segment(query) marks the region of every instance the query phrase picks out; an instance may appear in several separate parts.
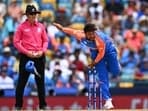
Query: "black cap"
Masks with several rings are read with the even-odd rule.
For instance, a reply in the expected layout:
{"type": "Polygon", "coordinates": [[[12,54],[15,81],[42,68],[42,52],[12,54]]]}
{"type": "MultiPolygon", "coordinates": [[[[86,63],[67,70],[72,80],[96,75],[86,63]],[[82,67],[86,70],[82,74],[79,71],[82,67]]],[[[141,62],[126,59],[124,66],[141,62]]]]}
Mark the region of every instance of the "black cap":
{"type": "Polygon", "coordinates": [[[37,14],[40,14],[41,12],[36,9],[34,5],[27,5],[26,8],[25,14],[35,14],[33,13],[37,14]]]}

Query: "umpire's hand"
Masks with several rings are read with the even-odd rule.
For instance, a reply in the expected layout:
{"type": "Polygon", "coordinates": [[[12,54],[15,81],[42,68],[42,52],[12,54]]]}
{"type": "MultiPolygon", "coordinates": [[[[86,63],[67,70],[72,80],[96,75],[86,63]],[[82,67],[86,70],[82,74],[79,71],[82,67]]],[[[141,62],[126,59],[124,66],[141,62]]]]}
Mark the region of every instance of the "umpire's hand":
{"type": "Polygon", "coordinates": [[[27,54],[28,57],[33,58],[38,58],[42,56],[43,55],[43,51],[36,51],[38,52],[29,51],[27,54]]]}
{"type": "Polygon", "coordinates": [[[43,55],[43,51],[36,51],[38,52],[34,52],[33,54],[35,58],[38,58],[42,56],[43,55]]]}

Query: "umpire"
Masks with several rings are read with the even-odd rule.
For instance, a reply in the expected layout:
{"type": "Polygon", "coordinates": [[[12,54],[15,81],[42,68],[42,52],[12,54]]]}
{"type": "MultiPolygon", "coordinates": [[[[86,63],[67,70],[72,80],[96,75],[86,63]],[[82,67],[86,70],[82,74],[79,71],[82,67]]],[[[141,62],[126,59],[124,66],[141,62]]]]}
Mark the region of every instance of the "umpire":
{"type": "Polygon", "coordinates": [[[45,93],[44,76],[45,60],[45,56],[44,54],[47,49],[48,45],[48,39],[44,25],[37,21],[37,14],[38,14],[42,13],[36,9],[33,5],[27,5],[25,13],[24,13],[27,17],[25,21],[19,25],[15,33],[13,42],[15,47],[16,47],[20,54],[19,74],[18,83],[16,89],[16,101],[15,106],[16,110],[21,110],[23,106],[23,99],[24,89],[30,74],[30,73],[25,70],[25,66],[26,64],[29,60],[33,61],[36,68],[40,75],[40,77],[39,77],[35,75],[35,79],[36,81],[38,94],[39,102],[39,108],[44,110],[46,108],[45,93]]]}

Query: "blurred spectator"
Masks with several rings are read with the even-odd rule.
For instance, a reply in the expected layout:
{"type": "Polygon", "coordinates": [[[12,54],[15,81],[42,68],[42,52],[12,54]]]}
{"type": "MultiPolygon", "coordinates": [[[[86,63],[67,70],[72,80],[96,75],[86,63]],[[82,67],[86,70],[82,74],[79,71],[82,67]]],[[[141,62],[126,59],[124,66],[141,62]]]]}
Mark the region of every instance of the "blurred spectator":
{"type": "Polygon", "coordinates": [[[121,15],[124,9],[123,0],[106,0],[106,3],[105,10],[108,11],[108,12],[113,14],[114,15],[121,15]]]}
{"type": "Polygon", "coordinates": [[[12,68],[14,64],[15,60],[15,57],[11,54],[11,50],[10,47],[4,47],[3,50],[3,55],[0,55],[0,64],[5,63],[3,62],[7,62],[8,63],[8,67],[12,68]]]}
{"type": "Polygon", "coordinates": [[[72,8],[74,0],[57,0],[57,6],[58,10],[62,10],[61,9],[65,11],[65,16],[70,17],[71,17],[72,13],[72,10],[73,6],[72,8]]]}
{"type": "Polygon", "coordinates": [[[55,70],[54,71],[53,78],[52,78],[56,87],[59,88],[64,87],[64,85],[63,80],[61,74],[62,76],[62,71],[58,69],[57,69],[55,70]]]}
{"type": "Polygon", "coordinates": [[[144,73],[148,73],[148,56],[144,57],[142,61],[138,64],[140,64],[140,68],[139,66],[140,69],[140,72],[144,73]]]}
{"type": "Polygon", "coordinates": [[[139,12],[138,21],[138,25],[140,26],[138,26],[141,32],[142,31],[147,37],[148,35],[148,27],[147,29],[148,23],[148,7],[147,9],[148,5],[148,1],[147,3],[142,3],[141,6],[141,10],[139,12]]]}
{"type": "MultiPolygon", "coordinates": [[[[8,9],[8,14],[10,18],[13,17],[11,18],[17,21],[15,22],[19,22],[21,19],[22,13],[23,13],[19,4],[17,0],[13,0],[9,3],[8,7],[7,11],[8,9]]],[[[13,28],[14,28],[14,27],[13,26],[13,28]]]]}
{"type": "Polygon", "coordinates": [[[112,28],[111,32],[111,36],[117,46],[120,48],[120,45],[121,47],[124,43],[124,39],[122,35],[121,37],[120,30],[121,29],[113,28],[112,28]]]}
{"type": "Polygon", "coordinates": [[[11,53],[12,55],[16,56],[18,52],[14,46],[13,44],[13,40],[14,32],[9,32],[8,37],[6,37],[3,41],[3,47],[10,47],[11,53]]]}
{"type": "MultiPolygon", "coordinates": [[[[55,22],[60,23],[61,23],[65,26],[70,24],[70,20],[68,16],[67,17],[66,9],[65,8],[61,8],[56,11],[56,16],[55,14],[56,17],[55,22]]],[[[69,2],[68,1],[68,3],[69,3],[69,2]]]]}
{"type": "MultiPolygon", "coordinates": [[[[147,29],[148,23],[148,17],[144,16],[142,16],[141,18],[140,16],[139,23],[139,30],[143,32],[147,37],[148,35],[148,27],[147,29]]],[[[147,8],[147,10],[148,10],[148,9],[147,8]]]]}
{"type": "Polygon", "coordinates": [[[135,29],[129,30],[127,30],[124,35],[125,41],[126,39],[126,44],[129,49],[134,51],[137,52],[141,49],[143,48],[145,39],[144,34],[143,32],[139,31],[138,30],[134,28],[135,29]]]}
{"type": "Polygon", "coordinates": [[[3,50],[3,55],[0,55],[0,66],[3,66],[1,65],[6,64],[8,66],[7,73],[8,75],[12,77],[13,75],[14,70],[13,72],[13,70],[14,64],[16,60],[15,55],[14,57],[11,53],[10,47],[4,47],[3,50]]]}
{"type": "MultiPolygon", "coordinates": [[[[72,62],[73,62],[77,59],[82,62],[84,66],[87,66],[88,64],[88,60],[89,56],[84,52],[82,51],[86,49],[76,48],[74,52],[69,56],[69,61],[72,62]],[[77,57],[76,58],[76,56],[77,56],[77,57]]],[[[80,45],[80,44],[79,43],[79,45],[80,45]]],[[[86,47],[85,46],[85,48],[86,48],[86,47]]]]}
{"type": "Polygon", "coordinates": [[[10,77],[8,76],[7,72],[8,68],[7,70],[8,67],[4,65],[3,64],[0,68],[0,89],[14,89],[15,88],[14,84],[14,80],[10,77]]]}
{"type": "Polygon", "coordinates": [[[85,84],[86,86],[85,82],[86,80],[85,76],[84,71],[77,70],[75,66],[73,64],[73,67],[71,67],[72,71],[72,74],[69,79],[69,83],[70,87],[76,88],[78,90],[78,94],[80,95],[84,95],[86,93],[84,92],[86,88],[85,84]]]}
{"type": "Polygon", "coordinates": [[[140,72],[144,73],[148,73],[148,52],[147,54],[146,49],[142,49],[144,50],[140,50],[139,54],[141,55],[139,64],[139,68],[140,72]]]}
{"type": "Polygon", "coordinates": [[[76,1],[74,4],[73,11],[73,15],[77,14],[82,16],[82,18],[83,16],[85,20],[87,16],[87,6],[88,8],[87,0],[79,0],[81,1],[76,1]]]}
{"type": "Polygon", "coordinates": [[[122,67],[122,71],[123,75],[125,73],[131,74],[134,74],[139,63],[140,58],[139,57],[138,53],[128,49],[127,47],[125,50],[124,48],[122,55],[120,59],[120,62],[122,67]]]}
{"type": "Polygon", "coordinates": [[[90,21],[97,18],[101,21],[102,21],[103,17],[103,9],[104,7],[100,4],[100,0],[92,0],[92,1],[89,7],[88,8],[88,17],[89,17],[88,21],[90,21]],[[99,17],[96,17],[97,16],[99,17]]]}
{"type": "Polygon", "coordinates": [[[70,52],[70,46],[69,48],[70,45],[65,43],[65,37],[60,37],[59,40],[59,45],[57,46],[57,50],[59,50],[62,54],[66,54],[70,52]]]}
{"type": "Polygon", "coordinates": [[[137,9],[138,11],[138,2],[139,4],[138,0],[129,0],[127,5],[124,9],[124,13],[126,14],[131,13],[135,22],[136,22],[136,19],[138,15],[137,9]]]}
{"type": "Polygon", "coordinates": [[[0,14],[3,18],[5,16],[7,12],[7,8],[5,7],[7,7],[5,3],[4,4],[3,0],[0,0],[0,14]]]}
{"type": "Polygon", "coordinates": [[[7,11],[8,9],[8,14],[5,18],[6,21],[5,22],[3,29],[3,38],[7,38],[8,37],[10,32],[15,32],[17,25],[18,27],[19,22],[21,22],[22,12],[20,7],[17,3],[17,1],[11,1],[9,5],[8,4],[8,8],[7,11]]]}
{"type": "Polygon", "coordinates": [[[73,14],[71,18],[71,23],[73,24],[77,23],[82,24],[86,23],[86,18],[87,20],[86,16],[87,18],[87,2],[84,0],[85,1],[81,0],[80,2],[75,2],[74,5],[73,14]]]}
{"type": "Polygon", "coordinates": [[[127,15],[126,13],[124,19],[122,19],[122,29],[124,30],[127,29],[125,30],[129,29],[133,29],[135,23],[133,17],[132,13],[128,12],[127,15]]]}
{"type": "Polygon", "coordinates": [[[75,70],[82,71],[84,71],[85,67],[85,64],[79,59],[79,55],[80,55],[79,51],[75,51],[75,60],[72,62],[72,66],[73,64],[75,66],[75,70]]]}

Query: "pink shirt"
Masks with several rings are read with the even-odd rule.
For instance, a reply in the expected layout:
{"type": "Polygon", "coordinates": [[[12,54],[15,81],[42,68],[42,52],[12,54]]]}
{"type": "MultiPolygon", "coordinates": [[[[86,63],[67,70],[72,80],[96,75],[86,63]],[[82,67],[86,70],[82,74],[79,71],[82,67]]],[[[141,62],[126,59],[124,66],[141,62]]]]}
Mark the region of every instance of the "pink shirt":
{"type": "Polygon", "coordinates": [[[47,50],[48,44],[48,38],[46,33],[45,28],[41,23],[37,22],[35,22],[32,26],[28,21],[27,19],[26,21],[21,24],[20,24],[15,33],[13,41],[14,45],[18,50],[20,52],[24,54],[27,54],[29,50],[30,51],[41,51],[45,52],[47,50]]]}

